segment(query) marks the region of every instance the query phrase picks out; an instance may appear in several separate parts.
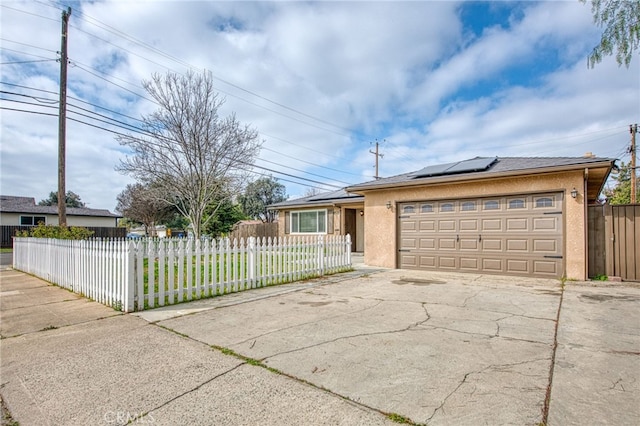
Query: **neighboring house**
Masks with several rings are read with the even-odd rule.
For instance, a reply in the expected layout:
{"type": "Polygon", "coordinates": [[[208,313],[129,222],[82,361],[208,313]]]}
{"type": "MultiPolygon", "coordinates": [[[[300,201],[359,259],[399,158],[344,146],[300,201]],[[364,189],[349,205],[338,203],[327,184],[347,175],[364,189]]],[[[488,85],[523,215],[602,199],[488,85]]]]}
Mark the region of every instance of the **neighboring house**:
{"type": "Polygon", "coordinates": [[[364,239],[365,232],[364,227],[364,197],[356,194],[350,194],[343,190],[329,192],[282,202],[269,206],[270,209],[278,210],[279,236],[292,235],[307,235],[330,234],[351,235],[352,251],[361,253],[365,249],[364,239]]]}
{"type": "MultiPolygon", "coordinates": [[[[616,160],[588,155],[584,157],[532,158],[475,158],[454,163],[432,166],[413,172],[346,187],[345,206],[332,200],[308,199],[290,207],[303,210],[285,211],[290,223],[284,226],[292,232],[297,229],[292,218],[295,213],[300,218],[315,201],[319,212],[335,210],[342,212],[355,201],[352,195],[361,195],[353,211],[364,211],[364,257],[367,265],[394,268],[520,275],[585,280],[588,273],[587,205],[595,203],[616,160]]],[[[346,229],[337,225],[333,232],[345,233],[346,229]]],[[[343,225],[345,221],[342,216],[336,223],[343,225]]]]}
{"type": "MultiPolygon", "coordinates": [[[[57,206],[42,206],[36,205],[34,198],[28,197],[10,196],[0,195],[0,224],[4,226],[34,226],[41,222],[47,225],[58,225],[58,211],[57,206]]],[[[99,227],[117,227],[117,221],[121,216],[112,213],[107,210],[86,208],[77,208],[67,207],[67,226],[99,227]]]]}

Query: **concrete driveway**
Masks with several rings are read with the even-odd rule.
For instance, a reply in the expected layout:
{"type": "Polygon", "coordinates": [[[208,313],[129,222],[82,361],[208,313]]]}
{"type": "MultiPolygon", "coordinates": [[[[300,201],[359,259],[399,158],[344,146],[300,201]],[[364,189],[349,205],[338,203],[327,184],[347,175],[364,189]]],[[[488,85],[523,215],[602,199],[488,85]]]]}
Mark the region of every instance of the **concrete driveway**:
{"type": "MultiPolygon", "coordinates": [[[[569,283],[564,290],[558,281],[463,274],[446,274],[396,270],[360,271],[320,280],[252,291],[130,315],[118,315],[103,319],[87,319],[75,324],[29,332],[2,340],[2,397],[19,424],[77,424],[77,420],[116,425],[115,413],[135,414],[135,421],[160,424],[391,424],[391,420],[433,425],[521,424],[638,424],[640,420],[640,293],[639,286],[595,287],[590,283],[569,283]],[[34,418],[28,414],[35,401],[48,401],[34,418]]],[[[3,336],[12,336],[11,324],[3,326],[3,336]]]]}

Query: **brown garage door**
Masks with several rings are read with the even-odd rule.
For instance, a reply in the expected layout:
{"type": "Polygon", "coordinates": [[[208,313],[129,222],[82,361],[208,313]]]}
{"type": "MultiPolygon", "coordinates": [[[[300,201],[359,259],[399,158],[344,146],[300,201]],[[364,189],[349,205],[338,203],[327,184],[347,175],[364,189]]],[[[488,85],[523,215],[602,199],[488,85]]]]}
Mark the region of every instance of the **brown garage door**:
{"type": "Polygon", "coordinates": [[[530,195],[454,200],[444,200],[403,203],[398,205],[399,235],[399,246],[398,261],[400,268],[461,271],[548,277],[561,277],[564,271],[563,254],[563,205],[562,192],[530,195]]]}

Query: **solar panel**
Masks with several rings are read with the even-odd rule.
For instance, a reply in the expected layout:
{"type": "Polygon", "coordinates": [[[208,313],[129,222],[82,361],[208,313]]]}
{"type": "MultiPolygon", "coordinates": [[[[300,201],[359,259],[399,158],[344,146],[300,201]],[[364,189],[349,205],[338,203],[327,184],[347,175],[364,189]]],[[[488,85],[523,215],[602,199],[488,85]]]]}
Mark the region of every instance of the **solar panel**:
{"type": "Polygon", "coordinates": [[[484,171],[491,167],[494,163],[498,161],[497,157],[491,158],[484,158],[479,157],[458,162],[439,165],[429,166],[424,168],[414,174],[414,178],[430,177],[464,173],[484,171]]]}

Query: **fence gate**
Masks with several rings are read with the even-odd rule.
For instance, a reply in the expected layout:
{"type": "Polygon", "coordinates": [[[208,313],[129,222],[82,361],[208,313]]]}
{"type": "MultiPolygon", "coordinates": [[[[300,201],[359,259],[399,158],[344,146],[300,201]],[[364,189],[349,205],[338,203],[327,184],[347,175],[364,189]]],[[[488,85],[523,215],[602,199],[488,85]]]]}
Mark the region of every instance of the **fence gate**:
{"type": "Polygon", "coordinates": [[[588,213],[589,277],[600,275],[615,276],[628,281],[640,281],[640,204],[632,205],[616,205],[588,206],[588,213]]]}

